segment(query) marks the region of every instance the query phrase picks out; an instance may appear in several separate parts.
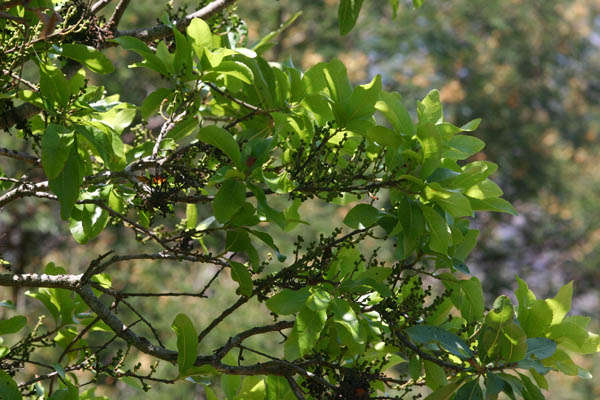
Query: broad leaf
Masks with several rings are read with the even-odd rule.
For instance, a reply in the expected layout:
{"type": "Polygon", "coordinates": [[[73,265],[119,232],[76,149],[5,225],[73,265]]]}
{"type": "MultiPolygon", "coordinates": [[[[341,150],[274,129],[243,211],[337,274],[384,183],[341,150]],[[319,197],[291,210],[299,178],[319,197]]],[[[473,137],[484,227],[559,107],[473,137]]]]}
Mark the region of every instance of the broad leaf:
{"type": "Polygon", "coordinates": [[[185,376],[187,372],[193,369],[197,354],[198,337],[192,322],[185,314],[180,313],[175,318],[171,326],[177,336],[177,346],[178,352],[177,361],[180,378],[185,376]]]}

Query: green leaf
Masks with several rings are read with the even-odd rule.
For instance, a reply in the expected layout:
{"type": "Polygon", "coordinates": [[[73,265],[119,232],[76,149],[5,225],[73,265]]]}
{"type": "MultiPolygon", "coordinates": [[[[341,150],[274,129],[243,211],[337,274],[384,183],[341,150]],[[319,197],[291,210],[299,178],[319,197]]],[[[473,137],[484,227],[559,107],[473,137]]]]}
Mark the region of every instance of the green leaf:
{"type": "Polygon", "coordinates": [[[506,295],[502,295],[497,297],[493,304],[493,308],[490,310],[486,316],[485,323],[492,325],[501,325],[509,323],[514,320],[514,309],[511,301],[506,295]]]}
{"type": "Polygon", "coordinates": [[[294,397],[288,382],[284,377],[269,375],[265,378],[266,390],[266,395],[265,400],[276,400],[292,398],[294,397]]]}
{"type": "Polygon", "coordinates": [[[71,149],[64,168],[57,177],[53,179],[49,179],[49,188],[57,195],[61,208],[61,219],[66,220],[70,217],[73,207],[79,196],[79,192],[80,186],[83,180],[83,166],[76,149],[75,146],[71,149]]]}
{"type": "Polygon", "coordinates": [[[460,130],[470,132],[476,130],[479,126],[482,120],[480,119],[482,118],[477,118],[472,120],[460,127],[460,130]]]}
{"type": "Polygon", "coordinates": [[[306,306],[310,309],[316,312],[327,310],[332,299],[332,297],[328,292],[318,288],[311,288],[311,293],[306,302],[306,306]]]}
{"type": "MultiPolygon", "coordinates": [[[[419,8],[423,5],[424,1],[425,0],[414,0],[412,1],[414,8],[419,8]]],[[[427,400],[429,400],[428,398],[427,400]]]]}
{"type": "Polygon", "coordinates": [[[380,95],[380,100],[375,104],[375,108],[383,114],[397,133],[410,136],[415,134],[416,130],[411,118],[403,103],[402,97],[397,92],[388,92],[382,91],[380,95]]]}
{"type": "Polygon", "coordinates": [[[545,336],[552,323],[553,317],[553,312],[549,304],[542,300],[529,300],[526,310],[522,310],[521,304],[519,307],[518,319],[521,326],[525,331],[529,337],[540,337],[545,336]]]}
{"type": "Polygon", "coordinates": [[[545,400],[545,396],[541,392],[537,386],[530,380],[530,378],[520,373],[519,374],[520,378],[523,383],[523,397],[527,400],[545,400]]]}
{"type": "Polygon", "coordinates": [[[20,315],[18,315],[11,318],[7,319],[0,320],[0,335],[11,334],[16,333],[20,330],[25,326],[27,322],[27,318],[20,315]]]}
{"type": "Polygon", "coordinates": [[[564,318],[571,308],[571,304],[573,292],[573,281],[572,281],[562,287],[554,298],[550,299],[546,299],[545,301],[551,309],[553,315],[551,324],[555,325],[563,321],[564,318]]]}
{"type": "Polygon", "coordinates": [[[398,215],[399,223],[402,229],[403,234],[402,236],[403,252],[405,256],[409,255],[420,246],[425,230],[425,220],[421,209],[416,201],[404,197],[398,208],[398,215]]]}
{"type": "Polygon", "coordinates": [[[212,205],[215,218],[222,223],[226,223],[235,215],[245,202],[246,196],[246,187],[243,182],[236,179],[229,179],[224,182],[213,200],[212,205]]]}
{"type": "Polygon", "coordinates": [[[144,42],[134,37],[128,36],[121,36],[111,40],[122,46],[125,49],[136,53],[141,56],[144,60],[141,65],[149,68],[164,75],[168,75],[167,67],[165,65],[144,42]]]}
{"type": "Polygon", "coordinates": [[[359,15],[363,0],[341,0],[338,10],[338,16],[339,30],[341,35],[345,35],[350,32],[355,25],[359,15]]]}
{"type": "Polygon", "coordinates": [[[66,106],[71,96],[70,87],[69,83],[61,70],[51,65],[40,64],[40,91],[46,107],[50,110],[54,110],[62,108],[66,106]]]}
{"type": "Polygon", "coordinates": [[[76,43],[64,43],[62,46],[62,50],[61,55],[74,60],[84,65],[92,71],[97,73],[104,74],[111,73],[114,71],[114,67],[110,60],[102,53],[90,46],[76,43]]]}
{"type": "Polygon", "coordinates": [[[176,49],[174,55],[174,68],[176,73],[180,73],[185,72],[189,74],[191,72],[192,60],[192,48],[186,37],[175,27],[173,27],[173,33],[175,38],[176,44],[176,49]]]}
{"type": "Polygon", "coordinates": [[[527,335],[518,325],[513,322],[502,324],[491,324],[485,323],[482,329],[480,337],[480,353],[485,353],[490,360],[495,360],[500,359],[509,363],[518,362],[524,358],[527,350],[527,335]]]}
{"type": "Polygon", "coordinates": [[[136,108],[134,105],[127,103],[120,103],[105,112],[94,114],[96,120],[109,127],[115,132],[120,135],[132,122],[136,114],[136,108]]]}
{"type": "Polygon", "coordinates": [[[443,386],[436,390],[423,400],[450,400],[454,396],[455,392],[459,389],[463,382],[459,380],[460,381],[453,382],[443,386]]]}
{"type": "Polygon", "coordinates": [[[241,386],[241,382],[242,378],[241,376],[233,375],[221,375],[221,385],[224,392],[228,400],[232,400],[236,399],[241,386]]]}
{"type": "Polygon", "coordinates": [[[417,109],[418,118],[421,123],[428,123],[437,124],[443,122],[443,114],[442,105],[440,101],[440,95],[438,90],[436,89],[430,91],[422,101],[418,102],[417,109]]]}
{"type": "Polygon", "coordinates": [[[161,102],[172,94],[172,90],[165,88],[158,88],[147,96],[143,101],[141,107],[141,115],[144,120],[146,120],[159,109],[161,102]]]}
{"type": "Polygon", "coordinates": [[[294,314],[301,310],[310,295],[308,288],[304,288],[299,290],[292,290],[287,288],[268,299],[265,304],[273,313],[280,315],[287,315],[294,314]]]}
{"type": "Polygon", "coordinates": [[[467,135],[456,135],[450,139],[448,144],[450,148],[446,150],[442,153],[442,157],[457,160],[462,160],[466,159],[482,150],[485,146],[485,142],[475,137],[467,135]]]}
{"type": "Polygon", "coordinates": [[[489,198],[492,198],[502,196],[503,192],[499,186],[495,183],[489,179],[485,179],[485,180],[474,185],[465,190],[464,194],[470,197],[482,200],[489,198]]]}
{"type": "Polygon", "coordinates": [[[402,139],[400,135],[389,129],[385,127],[376,125],[371,127],[367,132],[366,136],[370,139],[382,146],[393,148],[397,148],[402,145],[402,139]]]}
{"type": "Polygon", "coordinates": [[[77,205],[73,210],[70,219],[70,223],[69,227],[74,239],[80,244],[84,244],[99,235],[104,229],[108,223],[109,219],[109,215],[107,211],[93,204],[87,204],[83,205],[77,205]]]}
{"type": "Polygon", "coordinates": [[[62,126],[51,123],[46,129],[42,138],[42,166],[46,175],[49,179],[53,179],[57,178],[65,166],[75,144],[75,136],[73,130],[62,126]]]}
{"type": "Polygon", "coordinates": [[[21,400],[22,396],[15,381],[4,371],[0,370],[0,399],[7,400],[21,400]]]}
{"type": "Polygon", "coordinates": [[[501,198],[490,198],[483,200],[469,198],[473,210],[503,212],[508,213],[516,216],[518,213],[511,204],[507,201],[501,198]]]}
{"type": "Polygon", "coordinates": [[[527,338],[527,348],[526,357],[530,357],[532,356],[540,360],[550,357],[556,352],[557,346],[556,342],[552,340],[546,338],[538,337],[533,338],[527,338]]]}
{"type": "Polygon", "coordinates": [[[446,373],[444,369],[440,366],[429,360],[424,360],[425,378],[426,385],[435,391],[437,389],[446,385],[447,384],[446,377],[446,373]]]}
{"type": "Polygon", "coordinates": [[[250,272],[248,269],[248,267],[238,262],[230,261],[232,279],[239,284],[239,293],[244,296],[249,297],[252,295],[253,289],[253,283],[250,272]]]}
{"type": "Polygon", "coordinates": [[[423,163],[420,176],[423,178],[429,177],[441,164],[442,143],[442,139],[434,125],[431,123],[420,123],[417,128],[417,136],[422,148],[423,159],[423,163]]]}
{"type": "Polygon", "coordinates": [[[470,279],[460,280],[449,274],[441,274],[440,277],[444,285],[447,289],[452,290],[450,297],[453,303],[459,310],[463,318],[470,322],[481,320],[483,318],[484,306],[484,300],[482,287],[480,281],[475,277],[471,277],[470,279]]]}
{"type": "Polygon", "coordinates": [[[432,343],[457,356],[463,359],[469,359],[474,356],[468,345],[458,336],[441,328],[435,326],[419,325],[415,325],[406,329],[406,332],[413,342],[420,344],[428,344],[432,343]]]}
{"type": "Polygon", "coordinates": [[[177,348],[178,350],[177,361],[179,372],[179,378],[184,377],[188,371],[192,370],[197,356],[197,351],[198,339],[196,331],[191,320],[184,314],[180,312],[175,318],[171,326],[177,337],[177,348]]]}
{"type": "Polygon", "coordinates": [[[381,212],[372,206],[368,204],[358,204],[349,211],[346,215],[343,222],[348,226],[355,229],[362,229],[370,227],[375,224],[380,217],[381,216],[381,212]]]}
{"type": "Polygon", "coordinates": [[[484,400],[483,392],[480,386],[477,378],[466,383],[457,391],[456,395],[453,400],[484,400]]]}
{"type": "Polygon", "coordinates": [[[451,238],[448,225],[443,217],[432,208],[424,205],[421,208],[425,219],[429,228],[430,237],[429,246],[432,250],[443,254],[447,253],[451,238]]]}
{"type": "Polygon", "coordinates": [[[426,198],[435,202],[443,209],[449,213],[454,217],[472,216],[473,212],[468,199],[460,193],[455,191],[446,190],[436,183],[432,183],[425,187],[425,194],[426,198]]]}
{"type": "Polygon", "coordinates": [[[187,36],[190,38],[192,47],[198,58],[202,58],[202,53],[204,48],[211,48],[213,41],[211,32],[210,28],[206,22],[199,18],[194,18],[190,23],[186,29],[187,36]]]}
{"type": "Polygon", "coordinates": [[[371,117],[375,110],[375,105],[380,97],[382,85],[380,76],[376,75],[370,83],[355,87],[349,101],[349,113],[348,120],[361,119],[371,117]]]}
{"type": "Polygon", "coordinates": [[[311,351],[317,342],[327,319],[327,314],[325,310],[314,311],[306,306],[302,307],[297,316],[295,326],[298,333],[298,340],[300,356],[303,356],[311,351]]]}
{"type": "Polygon", "coordinates": [[[298,11],[280,25],[280,27],[274,31],[270,32],[260,39],[252,48],[257,54],[262,55],[266,51],[276,44],[273,40],[293,24],[296,20],[296,19],[302,15],[302,11],[298,11]]]}
{"type": "Polygon", "coordinates": [[[230,133],[224,129],[213,125],[199,129],[198,138],[202,141],[215,147],[216,147],[229,157],[240,169],[241,167],[241,155],[238,144],[230,133]]]}

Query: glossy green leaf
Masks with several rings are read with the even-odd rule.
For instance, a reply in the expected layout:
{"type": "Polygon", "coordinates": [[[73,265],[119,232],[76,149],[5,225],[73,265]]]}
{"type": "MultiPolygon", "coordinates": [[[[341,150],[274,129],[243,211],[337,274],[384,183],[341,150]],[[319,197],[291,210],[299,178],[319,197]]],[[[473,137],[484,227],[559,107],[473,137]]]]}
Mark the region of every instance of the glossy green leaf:
{"type": "Polygon", "coordinates": [[[473,210],[502,212],[508,213],[516,216],[518,213],[511,204],[507,201],[501,198],[490,198],[483,200],[481,200],[470,198],[470,202],[473,210]]]}
{"type": "Polygon", "coordinates": [[[460,388],[456,393],[454,400],[484,400],[484,395],[477,378],[467,383],[460,387],[460,388]]]}
{"type": "Polygon", "coordinates": [[[421,208],[425,219],[429,228],[430,238],[429,245],[431,249],[442,254],[446,254],[451,240],[448,224],[446,223],[445,219],[432,208],[428,206],[422,206],[421,208]]]}
{"type": "Polygon", "coordinates": [[[537,359],[541,360],[552,356],[556,351],[557,347],[556,342],[546,338],[538,337],[533,338],[527,338],[527,349],[526,356],[529,357],[533,356],[537,359]]]}
{"type": "Polygon", "coordinates": [[[545,300],[548,305],[552,311],[552,325],[560,323],[564,318],[571,308],[571,304],[573,293],[573,281],[572,281],[562,287],[554,298],[548,299],[545,300]]]}
{"type": "Polygon", "coordinates": [[[428,178],[441,164],[441,155],[443,147],[442,139],[434,125],[429,122],[425,123],[420,123],[417,128],[417,136],[422,148],[423,159],[423,163],[421,171],[421,178],[428,178]]]}
{"type": "Polygon", "coordinates": [[[128,36],[120,36],[112,40],[120,45],[124,49],[135,52],[144,59],[141,65],[149,68],[164,75],[168,75],[167,67],[165,65],[144,42],[134,37],[128,36]]]}
{"type": "Polygon", "coordinates": [[[443,114],[442,105],[440,99],[439,90],[435,89],[430,91],[424,99],[418,103],[417,108],[417,112],[419,119],[420,123],[428,123],[437,124],[443,122],[443,114]]]}
{"type": "Polygon", "coordinates": [[[171,326],[177,337],[177,351],[178,349],[177,361],[180,378],[185,376],[187,372],[193,369],[197,354],[198,339],[196,331],[191,320],[184,314],[180,313],[175,318],[171,326]]]}
{"type": "Polygon", "coordinates": [[[503,195],[503,192],[498,185],[489,179],[484,180],[470,187],[464,192],[468,197],[484,200],[484,199],[498,197],[503,195]]]}
{"type": "Polygon", "coordinates": [[[0,335],[11,334],[16,333],[22,329],[27,323],[27,318],[20,315],[19,315],[6,319],[0,320],[0,335]]]}
{"type": "Polygon", "coordinates": [[[72,148],[67,159],[64,168],[57,177],[49,180],[49,188],[57,195],[61,208],[60,212],[62,220],[67,220],[71,214],[72,209],[79,196],[79,192],[80,186],[83,180],[83,174],[82,162],[75,148],[72,148]]]}
{"type": "Polygon", "coordinates": [[[242,207],[245,202],[246,196],[246,187],[243,183],[236,179],[229,179],[223,183],[216,195],[212,203],[214,215],[219,222],[224,223],[228,222],[238,211],[242,207]]]}
{"type": "Polygon", "coordinates": [[[42,166],[46,175],[49,179],[53,179],[57,178],[64,168],[75,144],[75,136],[73,130],[66,127],[50,123],[46,129],[42,138],[42,166]]]}
{"type": "Polygon", "coordinates": [[[428,360],[424,360],[425,380],[427,386],[435,391],[440,388],[447,385],[446,374],[445,370],[440,366],[433,362],[428,360]]]}
{"type": "Polygon", "coordinates": [[[94,238],[100,234],[108,224],[109,218],[108,212],[100,207],[90,204],[77,206],[73,209],[70,220],[69,228],[73,237],[78,243],[83,244],[94,238]]]}
{"type": "Polygon", "coordinates": [[[4,371],[0,370],[0,399],[13,400],[18,400],[22,399],[22,396],[15,381],[4,371]]]}
{"type": "Polygon", "coordinates": [[[458,160],[462,160],[466,159],[482,150],[485,146],[485,143],[481,140],[475,137],[467,135],[457,135],[450,139],[448,144],[450,148],[441,153],[443,157],[458,160]]]}
{"type": "Polygon", "coordinates": [[[298,333],[298,340],[300,355],[300,357],[310,352],[317,342],[327,319],[327,315],[325,310],[314,311],[306,306],[302,307],[297,316],[295,325],[298,333]]]}
{"type": "Polygon", "coordinates": [[[97,73],[104,74],[111,73],[114,71],[114,67],[109,59],[104,54],[90,46],[76,43],[65,43],[61,45],[62,49],[61,55],[74,60],[84,65],[92,71],[97,73]]]}
{"type": "Polygon", "coordinates": [[[362,6],[363,0],[341,0],[338,10],[338,15],[339,31],[341,35],[345,35],[350,32],[355,25],[359,15],[362,6]]]}
{"type": "Polygon", "coordinates": [[[198,139],[219,149],[225,154],[239,167],[241,166],[241,155],[238,144],[230,133],[224,129],[213,125],[211,125],[200,129],[198,133],[198,139]]]}
{"type": "Polygon", "coordinates": [[[238,262],[230,261],[232,279],[239,284],[239,293],[244,296],[250,297],[252,295],[253,287],[253,283],[250,272],[248,269],[248,267],[238,262]]]}
{"type": "Polygon", "coordinates": [[[44,102],[49,110],[55,110],[60,109],[66,106],[70,98],[71,94],[69,84],[65,76],[61,70],[51,65],[40,64],[40,91],[44,102]]]}
{"type": "Polygon", "coordinates": [[[454,217],[472,216],[473,212],[468,199],[459,192],[455,191],[446,190],[436,183],[432,183],[425,187],[425,194],[426,198],[433,201],[454,217]]]}
{"type": "Polygon", "coordinates": [[[521,304],[519,307],[518,319],[521,326],[525,331],[529,337],[540,337],[545,336],[552,323],[553,317],[553,312],[549,304],[542,300],[530,300],[526,310],[521,311],[521,304]]]}
{"type": "Polygon", "coordinates": [[[380,97],[382,86],[381,77],[377,74],[370,83],[355,87],[349,101],[349,111],[348,120],[358,119],[371,117],[375,110],[375,105],[380,97]]]}
{"type": "Polygon", "coordinates": [[[382,91],[380,95],[380,100],[375,104],[375,108],[383,114],[397,133],[405,135],[412,136],[416,131],[415,127],[409,114],[404,105],[402,98],[399,93],[382,91]]]}
{"type": "Polygon", "coordinates": [[[190,23],[186,29],[187,36],[190,38],[192,47],[194,51],[199,58],[202,57],[202,52],[204,48],[212,48],[213,41],[211,32],[210,28],[206,22],[199,18],[194,18],[190,23]]]}
{"type": "Polygon", "coordinates": [[[282,291],[268,299],[265,304],[273,313],[280,315],[287,315],[294,314],[302,309],[310,295],[308,288],[304,288],[299,290],[283,289],[282,291]]]}
{"type": "Polygon", "coordinates": [[[483,319],[484,305],[485,305],[484,300],[482,287],[480,281],[475,276],[468,279],[461,280],[457,279],[450,274],[442,274],[440,276],[445,287],[452,291],[450,297],[455,306],[460,310],[462,316],[468,321],[477,321],[483,319]]]}
{"type": "Polygon", "coordinates": [[[272,376],[270,375],[265,378],[266,389],[266,393],[265,400],[278,400],[283,399],[292,398],[293,396],[290,386],[287,380],[283,377],[277,376],[272,376]]]}
{"type": "Polygon", "coordinates": [[[346,215],[343,222],[348,226],[355,229],[362,229],[373,226],[381,216],[381,212],[372,206],[368,204],[363,204],[361,203],[352,208],[346,215]]]}
{"type": "Polygon", "coordinates": [[[435,326],[419,325],[415,325],[406,329],[406,333],[408,334],[412,341],[418,344],[434,344],[451,353],[461,358],[466,359],[472,358],[473,354],[468,345],[458,336],[441,328],[435,326]]]}

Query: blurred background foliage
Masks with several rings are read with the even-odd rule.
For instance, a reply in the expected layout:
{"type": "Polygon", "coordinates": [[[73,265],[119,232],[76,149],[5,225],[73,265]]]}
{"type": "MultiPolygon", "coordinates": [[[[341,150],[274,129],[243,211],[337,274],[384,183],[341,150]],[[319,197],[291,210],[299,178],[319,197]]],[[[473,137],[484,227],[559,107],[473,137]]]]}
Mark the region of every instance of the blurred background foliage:
{"type": "MultiPolygon", "coordinates": [[[[337,23],[337,0],[257,0],[239,1],[236,12],[247,24],[248,47],[301,10],[303,14],[282,35],[266,57],[276,62],[288,59],[304,68],[335,57],[342,60],[355,84],[365,83],[380,73],[387,90],[397,90],[404,95],[408,109],[431,88],[439,87],[447,119],[459,125],[477,117],[484,119],[477,133],[488,145],[477,157],[497,162],[501,168],[495,178],[520,213],[518,217],[479,214],[476,220],[481,230],[479,246],[467,265],[481,279],[490,300],[515,284],[515,273],[524,278],[538,296],[549,296],[569,280],[575,280],[575,309],[599,322],[600,242],[600,12],[600,0],[430,0],[416,11],[405,0],[394,17],[387,1],[366,1],[356,28],[348,35],[340,38],[337,23]]],[[[17,271],[39,272],[40,266],[51,260],[76,270],[89,262],[90,254],[134,246],[145,246],[113,229],[85,248],[76,245],[50,206],[46,219],[25,200],[0,216],[0,251],[17,271]]],[[[136,57],[115,48],[106,52],[117,68],[112,75],[92,77],[110,93],[122,93],[122,99],[137,104],[164,82],[144,69],[127,69],[136,57]]],[[[181,290],[200,291],[215,271],[191,265],[166,270],[158,265],[131,264],[114,274],[115,283],[124,286],[128,280],[154,288],[167,281],[187,286],[181,290]]],[[[192,384],[164,387],[146,393],[106,383],[106,395],[146,399],[202,397],[202,390],[192,384]]],[[[554,400],[600,398],[600,384],[554,376],[548,398],[554,400]]],[[[122,29],[153,25],[162,12],[153,1],[141,0],[132,3],[123,18],[122,29]]],[[[292,232],[286,240],[302,233],[310,239],[319,231],[328,232],[344,214],[341,209],[335,214],[315,202],[302,205],[304,212],[313,212],[320,224],[292,232]]],[[[145,307],[165,332],[182,305],[179,299],[164,299],[145,307]]],[[[256,310],[257,305],[247,304],[246,321],[227,320],[220,332],[248,328],[269,313],[256,310]]],[[[225,276],[210,295],[222,298],[223,309],[234,301],[233,285],[225,276]]],[[[196,317],[195,326],[200,329],[220,310],[185,310],[196,317]]],[[[175,13],[191,12],[207,2],[171,2],[175,13]]],[[[27,300],[22,293],[2,293],[2,297],[14,298],[21,309],[27,300]]],[[[600,375],[600,361],[586,360],[597,365],[592,371],[600,375]]],[[[2,136],[1,145],[10,147],[10,137],[2,136]]],[[[218,342],[221,336],[217,330],[211,340],[218,342]]]]}

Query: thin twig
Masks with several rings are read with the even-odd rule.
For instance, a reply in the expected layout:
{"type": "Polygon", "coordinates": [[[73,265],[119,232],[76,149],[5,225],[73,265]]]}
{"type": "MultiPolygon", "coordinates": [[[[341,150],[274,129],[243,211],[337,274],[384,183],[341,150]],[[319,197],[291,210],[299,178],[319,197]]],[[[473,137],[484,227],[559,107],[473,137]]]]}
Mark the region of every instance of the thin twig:
{"type": "Polygon", "coordinates": [[[107,24],[110,31],[115,31],[124,13],[130,2],[130,0],[120,0],[115,9],[113,13],[109,19],[107,24]]]}
{"type": "MultiPolygon", "coordinates": [[[[198,18],[207,19],[233,3],[237,0],[215,0],[199,10],[186,16],[182,19],[176,22],[176,27],[181,30],[188,26],[193,19],[198,18]]],[[[160,38],[164,38],[172,35],[172,29],[171,27],[161,24],[152,27],[118,32],[116,36],[133,36],[146,42],[149,42],[160,38]]]]}
{"type": "Polygon", "coordinates": [[[90,9],[93,14],[97,14],[100,10],[110,3],[113,0],[100,0],[98,1],[92,5],[91,9],[90,9]]]}

